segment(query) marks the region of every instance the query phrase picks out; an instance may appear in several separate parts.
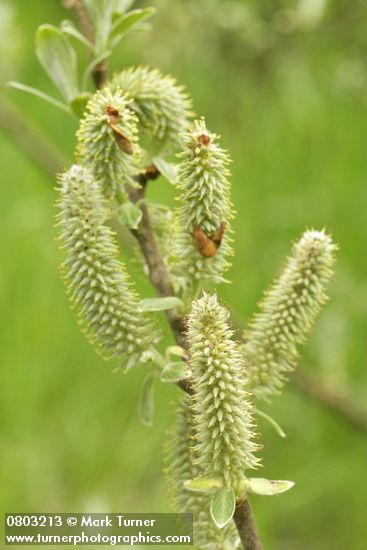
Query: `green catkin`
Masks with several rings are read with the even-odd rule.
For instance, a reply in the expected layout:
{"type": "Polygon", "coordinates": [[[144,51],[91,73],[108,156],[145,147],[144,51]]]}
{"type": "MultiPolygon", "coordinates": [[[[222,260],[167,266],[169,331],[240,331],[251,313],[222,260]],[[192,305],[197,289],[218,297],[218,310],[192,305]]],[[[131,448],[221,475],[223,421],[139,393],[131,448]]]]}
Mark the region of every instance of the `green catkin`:
{"type": "Polygon", "coordinates": [[[118,88],[125,94],[133,100],[131,107],[137,115],[142,127],[153,140],[158,148],[166,147],[172,149],[176,147],[180,141],[179,137],[186,127],[189,119],[192,115],[192,102],[183,86],[177,85],[176,80],[168,75],[164,75],[157,69],[141,66],[126,69],[114,76],[111,85],[113,89],[118,88]]]}
{"type": "Polygon", "coordinates": [[[229,325],[229,314],[226,308],[220,305],[216,296],[204,293],[201,298],[193,302],[191,312],[188,318],[188,328],[187,333],[194,393],[195,435],[195,451],[199,465],[207,477],[221,478],[227,487],[236,487],[236,482],[245,477],[245,471],[257,467],[259,460],[254,454],[258,447],[254,440],[253,407],[247,387],[247,372],[244,359],[238,343],[232,339],[234,332],[229,325]]]}
{"type": "Polygon", "coordinates": [[[327,298],[325,290],[333,273],[332,266],[335,260],[334,256],[337,248],[330,236],[323,231],[310,230],[305,232],[298,242],[294,244],[291,256],[288,260],[282,273],[265,295],[260,305],[260,311],[249,324],[249,328],[244,333],[244,343],[243,348],[249,367],[249,374],[251,382],[251,389],[258,398],[267,399],[274,394],[278,394],[286,381],[288,372],[294,369],[298,356],[297,346],[305,342],[321,309],[327,298]]]}
{"type": "Polygon", "coordinates": [[[194,521],[194,536],[195,550],[235,550],[239,544],[237,533],[233,521],[223,529],[217,529],[210,515],[210,503],[212,495],[188,491],[184,486],[184,482],[197,477],[201,475],[201,470],[195,462],[194,452],[192,448],[193,434],[194,429],[189,396],[184,396],[178,406],[175,423],[168,435],[167,442],[164,449],[165,470],[168,493],[171,503],[172,509],[179,513],[192,513],[194,521]]]}
{"type": "Polygon", "coordinates": [[[79,163],[88,166],[100,183],[106,197],[111,198],[118,192],[124,194],[124,188],[125,184],[136,185],[133,176],[137,174],[141,157],[141,150],[138,143],[137,117],[131,109],[131,99],[127,99],[125,95],[117,87],[113,93],[108,85],[101,90],[96,92],[88,104],[77,134],[77,156],[79,163]]]}
{"type": "Polygon", "coordinates": [[[80,322],[88,338],[94,345],[99,353],[106,358],[118,356],[124,360],[124,366],[131,367],[144,356],[144,352],[148,350],[157,337],[152,321],[147,314],[139,313],[138,308],[139,299],[130,281],[125,267],[119,259],[119,253],[114,233],[105,223],[110,214],[98,182],[86,167],[74,165],[60,177],[57,221],[62,248],[65,253],[65,258],[61,271],[71,303],[78,308],[80,322]]]}
{"type": "Polygon", "coordinates": [[[228,167],[230,160],[227,154],[217,143],[219,137],[207,130],[204,119],[195,122],[182,137],[185,150],[179,154],[180,162],[178,167],[177,186],[180,191],[178,217],[179,230],[174,256],[172,260],[173,267],[172,273],[185,278],[187,288],[195,288],[201,280],[210,280],[219,283],[224,281],[223,275],[230,265],[227,258],[233,254],[231,243],[231,229],[229,223],[234,216],[230,195],[229,171],[228,167]],[[220,241],[220,232],[224,227],[226,223],[223,237],[220,241]]]}

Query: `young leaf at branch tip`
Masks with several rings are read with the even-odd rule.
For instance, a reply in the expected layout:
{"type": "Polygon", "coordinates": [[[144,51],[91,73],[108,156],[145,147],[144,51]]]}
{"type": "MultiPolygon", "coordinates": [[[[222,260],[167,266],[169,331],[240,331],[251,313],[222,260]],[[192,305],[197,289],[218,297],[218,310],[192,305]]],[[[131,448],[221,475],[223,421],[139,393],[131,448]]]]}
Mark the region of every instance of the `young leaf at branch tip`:
{"type": "Polygon", "coordinates": [[[202,298],[194,301],[187,323],[187,336],[189,347],[189,366],[192,372],[193,398],[193,407],[195,426],[194,440],[198,463],[203,470],[205,477],[221,479],[227,489],[237,484],[238,480],[243,478],[246,470],[256,468],[260,461],[254,454],[258,449],[255,439],[253,415],[254,411],[247,388],[248,381],[244,358],[240,351],[238,343],[232,340],[233,332],[229,325],[229,313],[218,301],[216,296],[204,293],[202,298]]]}
{"type": "Polygon", "coordinates": [[[113,197],[117,190],[123,194],[125,184],[137,186],[133,178],[139,170],[138,166],[141,156],[141,152],[138,142],[137,120],[129,105],[131,101],[124,96],[119,89],[112,93],[109,87],[105,86],[102,90],[96,92],[88,104],[77,134],[78,141],[77,154],[80,163],[87,165],[91,169],[103,188],[106,197],[113,197]]]}
{"type": "MultiPolygon", "coordinates": [[[[196,550],[223,550],[228,548],[235,550],[240,547],[239,540],[234,523],[230,522],[222,529],[217,528],[211,517],[210,511],[211,493],[194,491],[191,487],[203,481],[203,472],[197,463],[197,456],[195,451],[192,447],[192,440],[194,433],[193,412],[190,406],[191,400],[190,396],[183,396],[178,406],[175,423],[169,433],[164,449],[165,472],[167,481],[168,493],[173,510],[182,513],[193,513],[194,538],[196,550]]],[[[221,480],[210,480],[216,484],[220,484],[221,480]]]]}
{"type": "Polygon", "coordinates": [[[172,308],[182,306],[183,302],[178,298],[174,296],[167,297],[149,298],[144,299],[139,302],[139,311],[149,312],[162,311],[172,309],[172,308]]]}
{"type": "Polygon", "coordinates": [[[154,405],[154,384],[155,376],[149,372],[146,376],[144,380],[139,399],[138,406],[138,411],[140,420],[145,427],[151,427],[153,423],[154,405]]]}
{"type": "Polygon", "coordinates": [[[132,99],[131,107],[136,113],[142,127],[150,138],[155,139],[151,149],[156,150],[177,148],[180,142],[180,135],[185,129],[192,114],[192,101],[182,86],[177,85],[176,80],[170,76],[162,74],[159,70],[141,66],[128,68],[116,74],[111,83],[112,90],[121,89],[123,93],[132,99]]]}
{"type": "Polygon", "coordinates": [[[113,18],[113,24],[112,29],[109,35],[109,39],[114,48],[119,42],[124,35],[133,30],[142,22],[146,20],[152,16],[156,13],[156,9],[153,7],[146,7],[148,8],[131,10],[130,12],[123,14],[117,17],[113,18]]]}
{"type": "Polygon", "coordinates": [[[229,266],[228,257],[233,254],[231,243],[231,229],[229,223],[234,216],[230,194],[231,190],[228,178],[229,174],[228,167],[230,160],[227,153],[217,145],[218,137],[207,130],[204,120],[200,119],[193,124],[182,136],[184,151],[178,155],[180,162],[178,166],[177,185],[180,192],[179,198],[181,205],[178,211],[178,235],[172,262],[172,273],[185,279],[187,288],[193,288],[202,280],[212,280],[217,283],[223,282],[223,275],[229,266]]]}
{"type": "Polygon", "coordinates": [[[59,198],[57,203],[59,210],[57,217],[60,238],[66,256],[61,271],[71,303],[78,308],[80,322],[87,337],[105,358],[120,357],[124,360],[123,366],[129,368],[139,362],[140,358],[157,342],[158,335],[152,318],[138,310],[139,298],[131,283],[125,266],[120,260],[116,237],[111,228],[105,223],[111,214],[107,207],[99,185],[87,167],[74,165],[60,177],[59,198]]]}
{"type": "Polygon", "coordinates": [[[291,257],[287,261],[284,269],[280,276],[266,293],[260,305],[260,312],[253,318],[244,334],[243,350],[248,363],[251,388],[257,398],[266,399],[279,393],[287,379],[287,373],[295,368],[298,357],[298,346],[305,342],[323,305],[327,301],[326,288],[333,274],[332,267],[335,261],[335,252],[337,248],[330,236],[323,231],[309,230],[304,233],[298,242],[294,244],[291,257]]]}
{"type": "Polygon", "coordinates": [[[101,55],[109,46],[109,38],[115,21],[120,18],[121,14],[127,11],[134,2],[133,0],[84,0],[85,6],[86,6],[91,18],[95,32],[95,42],[94,49],[96,56],[101,55]]]}
{"type": "Polygon", "coordinates": [[[58,28],[51,25],[41,25],[38,29],[36,35],[36,54],[40,63],[63,97],[69,104],[79,93],[77,75],[77,63],[75,50],[70,44],[66,35],[58,28]]]}

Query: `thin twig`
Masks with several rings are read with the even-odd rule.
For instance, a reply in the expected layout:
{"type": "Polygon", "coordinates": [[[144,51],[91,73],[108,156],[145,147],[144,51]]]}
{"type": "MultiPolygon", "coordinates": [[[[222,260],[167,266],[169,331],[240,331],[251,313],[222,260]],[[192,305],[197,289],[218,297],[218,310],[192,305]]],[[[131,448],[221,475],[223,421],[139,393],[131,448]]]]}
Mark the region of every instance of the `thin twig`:
{"type": "Polygon", "coordinates": [[[246,498],[237,505],[234,515],[234,520],[244,550],[263,550],[263,546],[260,540],[254,519],[252,511],[248,498],[246,498]]]}
{"type": "Polygon", "coordinates": [[[333,388],[330,384],[323,381],[321,377],[312,373],[304,368],[299,368],[292,373],[291,380],[296,388],[302,393],[330,411],[337,414],[340,418],[352,425],[366,436],[367,434],[367,409],[361,404],[349,395],[341,393],[337,388],[333,388]]]}
{"type": "MultiPolygon", "coordinates": [[[[137,240],[148,267],[149,274],[149,278],[158,295],[162,297],[174,296],[175,292],[170,277],[169,273],[156,240],[147,207],[141,199],[143,199],[146,185],[144,184],[139,189],[129,188],[129,194],[130,200],[135,203],[139,202],[139,207],[142,213],[142,218],[140,223],[138,229],[132,229],[131,232],[137,240]]],[[[186,338],[184,332],[184,322],[183,318],[177,315],[174,309],[166,310],[166,315],[176,342],[180,346],[185,349],[187,346],[186,338]]],[[[140,179],[141,183],[144,180],[140,179]]]]}

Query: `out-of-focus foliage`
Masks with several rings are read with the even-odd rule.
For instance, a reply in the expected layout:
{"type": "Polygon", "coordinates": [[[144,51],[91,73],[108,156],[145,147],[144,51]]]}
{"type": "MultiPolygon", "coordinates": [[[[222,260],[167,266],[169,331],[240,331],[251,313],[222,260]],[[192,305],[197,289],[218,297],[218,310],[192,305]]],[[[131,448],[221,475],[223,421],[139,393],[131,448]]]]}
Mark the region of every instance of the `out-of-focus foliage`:
{"type": "MultiPolygon", "coordinates": [[[[229,276],[235,285],[219,289],[240,323],[247,319],[288,252],[290,243],[308,226],[327,227],[340,247],[336,275],[330,291],[331,300],[320,319],[302,362],[363,403],[367,397],[366,344],[367,293],[366,227],[367,195],[367,128],[366,91],[367,9],[365,1],[294,2],[209,0],[150,0],[157,9],[152,32],[125,38],[109,65],[113,69],[141,63],[158,66],[184,83],[193,95],[196,112],[204,114],[209,127],[221,133],[223,146],[231,152],[233,197],[238,214],[234,223],[236,260],[229,276]],[[305,12],[315,5],[311,24],[286,31],[294,13],[305,12]],[[251,36],[260,36],[260,49],[251,36]]],[[[55,510],[168,511],[163,492],[161,449],[163,433],[171,421],[167,412],[177,389],[160,384],[153,431],[141,426],[134,408],[144,374],[143,369],[129,372],[129,378],[101,363],[79,333],[56,270],[59,259],[53,239],[54,194],[50,180],[33,165],[5,132],[0,132],[2,187],[0,210],[3,259],[0,278],[2,352],[1,449],[1,506],[3,511],[55,510]]],[[[259,418],[260,429],[267,444],[261,452],[268,476],[295,480],[296,486],[286,497],[268,499],[254,495],[252,502],[265,547],[274,550],[365,550],[367,489],[364,482],[367,451],[366,440],[338,418],[297,393],[289,384],[283,396],[264,409],[278,420],[289,436],[285,443],[259,418]]],[[[72,17],[55,2],[34,0],[30,10],[28,0],[3,0],[0,5],[0,36],[2,82],[11,78],[53,92],[52,85],[34,57],[34,32],[41,23],[59,24],[60,19],[72,17]]],[[[6,95],[72,159],[76,121],[33,97],[9,90],[6,95]]],[[[150,198],[156,201],[173,196],[172,186],[159,179],[150,185],[150,198]]],[[[143,7],[149,3],[137,2],[134,7],[143,7]]]]}

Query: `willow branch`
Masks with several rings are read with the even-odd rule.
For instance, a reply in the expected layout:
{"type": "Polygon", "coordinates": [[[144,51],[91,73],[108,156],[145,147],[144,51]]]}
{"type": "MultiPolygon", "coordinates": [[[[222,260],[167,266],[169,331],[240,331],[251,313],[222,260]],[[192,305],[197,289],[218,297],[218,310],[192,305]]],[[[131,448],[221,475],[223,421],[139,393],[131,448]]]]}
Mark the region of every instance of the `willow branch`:
{"type": "Polygon", "coordinates": [[[251,507],[247,497],[237,505],[234,515],[234,520],[244,550],[263,550],[263,546],[260,540],[254,519],[251,507]]]}
{"type": "MultiPolygon", "coordinates": [[[[142,186],[138,189],[130,188],[129,193],[130,200],[135,203],[139,202],[139,207],[142,213],[142,218],[138,228],[131,230],[139,245],[147,265],[149,274],[149,278],[158,295],[162,297],[174,296],[175,292],[170,277],[168,270],[155,237],[148,210],[146,205],[143,201],[147,181],[146,176],[139,175],[137,178],[142,186]]],[[[166,310],[166,315],[176,342],[180,346],[185,349],[187,348],[186,338],[184,332],[184,319],[176,314],[174,309],[166,310]]]]}

